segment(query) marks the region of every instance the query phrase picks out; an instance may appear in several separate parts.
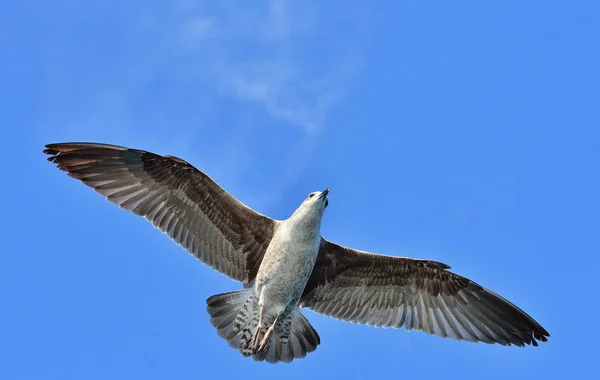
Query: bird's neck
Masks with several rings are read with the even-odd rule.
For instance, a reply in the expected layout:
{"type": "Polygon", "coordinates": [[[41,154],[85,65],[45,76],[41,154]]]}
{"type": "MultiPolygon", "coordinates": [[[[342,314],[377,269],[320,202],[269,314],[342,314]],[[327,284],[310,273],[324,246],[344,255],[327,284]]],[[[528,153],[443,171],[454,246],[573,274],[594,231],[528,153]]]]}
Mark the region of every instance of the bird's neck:
{"type": "Polygon", "coordinates": [[[308,231],[320,231],[322,216],[314,213],[308,212],[305,210],[297,210],[287,221],[288,225],[293,229],[302,229],[308,231]]]}

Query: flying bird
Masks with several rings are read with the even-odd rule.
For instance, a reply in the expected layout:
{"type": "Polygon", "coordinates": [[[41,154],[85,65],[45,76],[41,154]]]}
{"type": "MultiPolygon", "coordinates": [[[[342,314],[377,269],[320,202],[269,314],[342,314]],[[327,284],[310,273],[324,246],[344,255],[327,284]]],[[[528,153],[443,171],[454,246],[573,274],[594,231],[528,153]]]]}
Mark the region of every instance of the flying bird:
{"type": "Polygon", "coordinates": [[[459,340],[522,346],[546,342],[550,334],[529,315],[506,299],[470,280],[449,271],[450,266],[436,261],[382,255],[341,246],[322,237],[320,231],[321,222],[328,203],[329,189],[310,193],[287,220],[276,220],[256,212],[229,194],[204,173],[180,158],[119,146],[96,143],[59,143],[46,145],[48,160],[72,177],[91,187],[109,201],[146,219],[201,261],[243,285],[243,289],[215,295],[206,300],[211,323],[230,346],[258,361],[289,362],[315,351],[320,342],[320,337],[300,309],[308,308],[325,315],[346,321],[380,327],[404,328],[459,340]]]}

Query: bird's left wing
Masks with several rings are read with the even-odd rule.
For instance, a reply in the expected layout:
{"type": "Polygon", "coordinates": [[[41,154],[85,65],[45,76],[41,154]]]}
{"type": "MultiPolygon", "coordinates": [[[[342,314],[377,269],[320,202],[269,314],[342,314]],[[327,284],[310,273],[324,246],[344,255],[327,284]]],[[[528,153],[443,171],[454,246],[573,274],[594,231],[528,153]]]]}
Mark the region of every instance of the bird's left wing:
{"type": "Polygon", "coordinates": [[[205,174],[183,160],[172,156],[162,156],[150,152],[113,145],[92,143],[60,143],[46,145],[45,153],[51,155],[48,159],[72,177],[79,180],[121,207],[145,218],[200,260],[228,276],[246,284],[252,281],[256,275],[266,249],[272,237],[276,222],[246,206],[224,190],[205,174]]]}
{"type": "Polygon", "coordinates": [[[547,331],[522,310],[502,297],[468,279],[447,271],[451,267],[439,262],[380,255],[344,247],[322,239],[317,262],[300,301],[300,305],[329,316],[351,322],[377,326],[421,330],[431,334],[461,340],[522,346],[526,344],[537,345],[537,341],[546,341],[549,335],[547,331]]]}

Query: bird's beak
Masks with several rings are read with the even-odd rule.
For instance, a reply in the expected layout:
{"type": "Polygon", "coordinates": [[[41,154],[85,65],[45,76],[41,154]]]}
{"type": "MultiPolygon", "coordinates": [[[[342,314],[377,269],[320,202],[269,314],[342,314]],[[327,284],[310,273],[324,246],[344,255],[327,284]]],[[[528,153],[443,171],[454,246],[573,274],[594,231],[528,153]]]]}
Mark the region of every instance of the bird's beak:
{"type": "Polygon", "coordinates": [[[319,198],[325,198],[329,192],[330,190],[330,188],[328,188],[322,192],[319,196],[319,198]]]}

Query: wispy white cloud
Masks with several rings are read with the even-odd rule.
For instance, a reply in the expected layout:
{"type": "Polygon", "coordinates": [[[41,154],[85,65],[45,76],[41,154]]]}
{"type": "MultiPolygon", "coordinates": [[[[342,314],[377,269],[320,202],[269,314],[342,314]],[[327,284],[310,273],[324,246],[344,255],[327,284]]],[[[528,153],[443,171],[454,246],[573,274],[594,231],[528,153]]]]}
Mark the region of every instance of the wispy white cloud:
{"type": "Polygon", "coordinates": [[[338,9],[334,8],[328,9],[322,2],[314,1],[271,0],[267,2],[229,2],[218,9],[207,9],[196,3],[185,1],[184,14],[180,35],[183,46],[189,53],[201,56],[201,71],[214,81],[221,94],[252,103],[264,108],[272,118],[281,122],[301,127],[307,132],[315,132],[324,126],[328,115],[332,108],[344,100],[345,94],[356,78],[363,64],[368,20],[361,3],[347,4],[338,9]]]}
{"type": "Polygon", "coordinates": [[[151,4],[139,9],[122,8],[118,13],[102,3],[96,3],[91,13],[104,15],[102,19],[86,19],[75,5],[61,9],[60,25],[85,27],[89,32],[84,37],[66,27],[58,28],[48,36],[49,55],[45,61],[48,72],[45,101],[39,113],[41,131],[44,140],[95,140],[131,146],[180,156],[198,165],[236,195],[266,212],[301,178],[311,160],[314,151],[333,111],[342,105],[360,75],[367,47],[369,21],[367,0],[359,0],[337,8],[318,0],[205,1],[193,0],[178,0],[170,3],[151,4]],[[105,30],[105,25],[117,25],[115,29],[105,30]]]}
{"type": "Polygon", "coordinates": [[[190,50],[195,50],[201,42],[210,38],[213,38],[217,36],[217,32],[215,20],[207,17],[203,18],[197,17],[193,17],[185,21],[181,27],[181,37],[184,47],[190,50]]]}
{"type": "Polygon", "coordinates": [[[229,172],[244,173],[248,168],[258,165],[273,175],[255,192],[244,191],[245,200],[266,212],[284,196],[311,164],[315,148],[332,112],[341,106],[359,78],[365,59],[369,35],[369,3],[360,1],[345,4],[341,7],[331,6],[318,0],[296,1],[292,0],[230,1],[209,3],[201,1],[181,0],[179,4],[177,42],[194,67],[197,77],[212,84],[216,94],[239,104],[241,108],[253,110],[254,118],[248,118],[245,125],[237,125],[235,135],[262,134],[263,138],[279,145],[278,140],[285,140],[285,149],[269,155],[260,154],[260,163],[251,161],[257,158],[256,150],[265,149],[269,145],[234,137],[227,144],[228,157],[244,157],[243,160],[229,159],[229,172]],[[272,129],[277,125],[288,126],[297,131],[292,139],[281,138],[281,129],[272,129]],[[262,111],[270,120],[266,127],[272,131],[267,134],[259,123],[265,118],[258,116],[262,111]]]}

